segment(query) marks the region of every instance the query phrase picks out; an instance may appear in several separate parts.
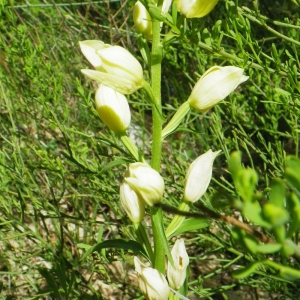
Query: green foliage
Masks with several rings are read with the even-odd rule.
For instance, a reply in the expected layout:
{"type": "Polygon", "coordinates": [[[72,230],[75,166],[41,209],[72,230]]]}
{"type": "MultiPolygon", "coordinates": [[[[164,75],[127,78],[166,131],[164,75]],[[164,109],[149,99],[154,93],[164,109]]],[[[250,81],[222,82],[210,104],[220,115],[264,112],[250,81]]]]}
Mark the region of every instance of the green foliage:
{"type": "MultiPolygon", "coordinates": [[[[89,245],[84,249],[114,241],[133,239],[134,233],[119,206],[118,189],[126,164],[132,159],[116,137],[99,120],[93,105],[93,87],[79,72],[88,65],[79,53],[78,40],[100,39],[106,42],[124,46],[144,61],[145,77],[149,71],[150,44],[136,36],[131,29],[130,9],[134,1],[124,3],[119,1],[79,3],[64,1],[47,4],[37,0],[23,5],[10,1],[0,1],[0,151],[0,260],[1,292],[6,298],[35,299],[50,297],[57,299],[104,299],[97,280],[115,287],[121,293],[116,296],[134,299],[140,297],[130,280],[113,275],[111,262],[118,260],[130,262],[126,251],[106,247],[84,259],[85,252],[79,245],[89,245]],[[141,56],[137,48],[142,48],[141,56]]],[[[209,148],[222,149],[223,156],[217,158],[213,172],[215,179],[202,201],[204,205],[224,215],[239,211],[243,222],[267,236],[272,242],[262,242],[258,237],[218,220],[186,219],[174,234],[182,234],[186,239],[191,260],[190,269],[189,292],[207,299],[215,299],[243,286],[296,299],[300,297],[297,282],[299,278],[300,181],[299,140],[300,91],[299,82],[299,42],[300,38],[299,1],[259,1],[238,1],[220,0],[215,9],[206,18],[183,20],[174,7],[167,18],[173,29],[168,32],[162,27],[164,61],[162,87],[163,117],[171,116],[189,96],[193,84],[212,65],[232,65],[244,68],[249,80],[218,106],[202,116],[192,111],[173,135],[168,136],[164,142],[163,155],[163,174],[168,187],[165,202],[177,207],[182,197],[183,179],[189,163],[209,148]],[[234,273],[236,280],[218,280],[218,274],[234,273]],[[213,263],[210,269],[201,268],[200,262],[213,263]]],[[[133,125],[131,130],[145,155],[149,154],[148,136],[151,131],[149,104],[141,92],[128,97],[132,108],[133,125]]],[[[164,227],[170,223],[172,216],[164,214],[164,227]]]]}
{"type": "MultiPolygon", "coordinates": [[[[246,233],[242,228],[234,228],[233,236],[245,250],[252,254],[257,260],[257,262],[252,262],[246,267],[234,273],[235,278],[244,278],[253,274],[259,268],[265,264],[275,268],[283,278],[290,280],[299,280],[300,278],[297,266],[292,267],[278,264],[274,265],[268,260],[265,260],[264,254],[271,254],[280,253],[282,258],[282,263],[287,263],[287,258],[292,256],[299,257],[300,249],[294,241],[298,236],[299,222],[298,207],[300,203],[299,199],[295,198],[295,194],[288,188],[287,183],[281,179],[277,178],[272,181],[268,192],[269,196],[267,202],[262,205],[262,201],[248,202],[255,198],[255,187],[251,184],[252,180],[251,176],[239,176],[244,172],[248,173],[251,169],[244,169],[240,164],[241,157],[240,153],[234,152],[231,156],[229,162],[229,169],[232,175],[234,183],[239,194],[243,201],[239,206],[244,217],[254,223],[252,226],[258,225],[265,229],[266,236],[260,236],[260,240],[256,238],[260,235],[257,235],[255,231],[250,234],[246,233]],[[245,183],[245,177],[250,184],[245,183]],[[275,241],[267,237],[274,237],[275,241]],[[244,197],[245,194],[249,194],[249,197],[244,197]],[[287,204],[292,200],[291,205],[287,204]]],[[[300,163],[300,159],[292,156],[287,156],[286,163],[285,176],[290,183],[291,174],[296,174],[300,163]]],[[[293,182],[296,186],[300,183],[300,178],[294,178],[293,182]]]]}

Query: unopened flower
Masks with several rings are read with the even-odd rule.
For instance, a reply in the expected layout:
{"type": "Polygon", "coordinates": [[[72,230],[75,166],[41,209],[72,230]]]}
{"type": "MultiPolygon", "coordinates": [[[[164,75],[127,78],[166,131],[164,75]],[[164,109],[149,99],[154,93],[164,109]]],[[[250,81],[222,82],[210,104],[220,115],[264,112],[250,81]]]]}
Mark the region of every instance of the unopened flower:
{"type": "Polygon", "coordinates": [[[139,1],[137,1],[134,6],[133,9],[133,19],[135,27],[138,33],[141,33],[145,35],[147,39],[151,39],[152,37],[152,22],[151,17],[148,12],[144,5],[139,1]]]}
{"type": "Polygon", "coordinates": [[[192,163],[188,169],[185,179],[184,192],[184,199],[189,202],[194,202],[198,200],[206,191],[208,187],[212,177],[212,169],[214,160],[221,150],[214,152],[212,150],[208,150],[208,151],[200,156],[195,160],[192,163]]]}
{"type": "Polygon", "coordinates": [[[129,165],[128,169],[125,175],[124,181],[131,187],[144,202],[150,206],[152,206],[156,203],[160,202],[164,191],[164,181],[158,172],[145,163],[137,162],[129,165]]]}
{"type": "Polygon", "coordinates": [[[238,85],[242,83],[248,79],[248,77],[243,75],[243,69],[236,67],[232,66],[228,66],[224,67],[214,66],[205,72],[198,81],[193,89],[188,101],[191,107],[201,112],[205,112],[217,104],[226,97],[237,88],[238,85]]]}
{"type": "Polygon", "coordinates": [[[164,0],[163,3],[161,13],[162,11],[162,15],[166,15],[166,12],[167,14],[169,10],[172,3],[172,0],[164,0]]]}
{"type": "Polygon", "coordinates": [[[130,187],[127,183],[123,182],[121,186],[120,187],[120,200],[121,204],[130,220],[134,223],[140,223],[144,217],[145,213],[144,203],[138,196],[130,187]]]}
{"type": "Polygon", "coordinates": [[[95,40],[88,40],[79,42],[81,50],[84,55],[96,70],[84,69],[80,71],[91,79],[104,84],[114,89],[123,94],[129,94],[134,92],[138,89],[142,87],[144,81],[143,78],[143,70],[137,59],[125,49],[119,46],[112,46],[101,41],[95,40]]]}
{"type": "Polygon", "coordinates": [[[143,294],[147,300],[167,300],[170,293],[170,289],[167,281],[165,277],[157,270],[153,268],[145,266],[137,257],[134,257],[135,270],[138,274],[138,281],[140,289],[143,294]]]}
{"type": "Polygon", "coordinates": [[[174,263],[174,267],[172,266],[170,262],[168,262],[167,275],[168,280],[170,287],[178,291],[183,284],[185,280],[186,276],[186,268],[188,267],[189,263],[189,257],[186,251],[185,245],[183,239],[177,239],[172,249],[171,253],[174,263]]]}
{"type": "Polygon", "coordinates": [[[177,10],[188,18],[200,18],[208,14],[214,7],[217,4],[218,0],[174,0],[174,1],[177,5],[177,10]]]}
{"type": "Polygon", "coordinates": [[[107,86],[101,84],[96,92],[95,101],[95,106],[100,118],[113,132],[118,133],[116,134],[125,132],[129,125],[131,120],[131,115],[128,103],[126,97],[122,94],[107,86]]]}

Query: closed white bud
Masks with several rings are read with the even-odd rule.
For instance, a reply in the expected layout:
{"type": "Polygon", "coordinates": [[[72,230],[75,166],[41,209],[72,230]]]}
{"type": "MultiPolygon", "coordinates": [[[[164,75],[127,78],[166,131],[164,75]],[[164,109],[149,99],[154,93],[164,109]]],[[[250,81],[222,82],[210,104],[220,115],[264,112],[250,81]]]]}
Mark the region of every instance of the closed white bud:
{"type": "Polygon", "coordinates": [[[164,189],[164,181],[160,174],[155,170],[145,163],[137,162],[129,165],[128,169],[125,175],[124,181],[131,187],[144,202],[150,206],[152,206],[157,203],[160,202],[163,195],[164,189]]]}
{"type": "Polygon", "coordinates": [[[96,109],[101,120],[114,132],[118,134],[125,132],[129,125],[131,120],[131,115],[128,103],[126,97],[122,94],[118,92],[111,88],[101,84],[96,92],[95,103],[96,109]]]}
{"type": "Polygon", "coordinates": [[[214,152],[210,150],[200,156],[195,160],[192,163],[188,169],[185,179],[184,192],[184,200],[192,203],[200,199],[200,198],[206,191],[208,187],[212,177],[212,169],[214,160],[221,150],[214,152]]]}
{"type": "Polygon", "coordinates": [[[131,186],[127,185],[124,181],[120,187],[120,200],[121,204],[130,220],[134,223],[140,223],[144,217],[145,213],[144,203],[130,187],[131,186]]]}
{"type": "Polygon", "coordinates": [[[135,270],[138,274],[138,281],[140,289],[143,294],[147,300],[167,300],[169,296],[170,292],[170,287],[169,289],[168,283],[165,277],[157,270],[153,268],[145,266],[137,257],[134,257],[135,270]]]}
{"type": "Polygon", "coordinates": [[[200,18],[208,14],[214,7],[217,4],[218,0],[174,0],[174,1],[177,5],[177,10],[188,18],[200,18]]]}
{"type": "Polygon", "coordinates": [[[138,33],[141,33],[145,35],[147,39],[151,39],[152,37],[152,21],[151,17],[143,4],[139,1],[137,1],[134,6],[133,9],[133,19],[135,27],[138,33]]]}
{"type": "Polygon", "coordinates": [[[189,257],[186,251],[185,245],[183,239],[177,239],[172,249],[171,253],[173,260],[174,264],[174,268],[169,261],[168,263],[167,274],[167,276],[170,287],[178,291],[183,284],[185,280],[186,276],[186,270],[189,264],[189,257]]]}
{"type": "Polygon", "coordinates": [[[205,72],[198,81],[193,89],[188,101],[191,107],[201,112],[205,112],[217,104],[221,101],[236,89],[238,85],[242,83],[248,79],[248,77],[243,75],[243,69],[236,67],[232,66],[228,66],[224,67],[214,66],[205,72]]]}
{"type": "Polygon", "coordinates": [[[97,70],[84,69],[80,71],[91,79],[104,84],[114,89],[123,94],[130,94],[142,87],[144,81],[143,76],[143,70],[137,59],[128,51],[122,47],[118,46],[113,46],[103,43],[105,42],[94,40],[88,40],[79,42],[81,50],[84,55],[95,68],[97,70]]]}

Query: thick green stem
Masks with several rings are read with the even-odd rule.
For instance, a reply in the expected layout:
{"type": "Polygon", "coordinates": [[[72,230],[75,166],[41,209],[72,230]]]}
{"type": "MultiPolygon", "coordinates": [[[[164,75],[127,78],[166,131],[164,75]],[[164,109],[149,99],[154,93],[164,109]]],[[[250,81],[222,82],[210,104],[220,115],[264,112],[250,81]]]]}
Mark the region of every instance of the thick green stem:
{"type": "MultiPolygon", "coordinates": [[[[153,20],[152,27],[153,36],[152,41],[151,71],[151,82],[153,94],[156,103],[152,105],[153,131],[152,154],[151,166],[159,172],[160,170],[162,141],[161,139],[162,125],[161,90],[161,72],[162,48],[160,38],[160,22],[157,20],[153,20]]],[[[165,252],[163,243],[164,237],[164,231],[162,225],[162,217],[163,217],[161,208],[151,208],[151,215],[153,232],[154,246],[154,267],[163,274],[165,273],[165,252]]]]}
{"type": "Polygon", "coordinates": [[[161,70],[162,52],[162,48],[160,40],[160,22],[153,20],[153,33],[152,46],[151,69],[152,90],[156,102],[153,106],[152,112],[153,116],[153,132],[152,155],[152,159],[151,164],[154,169],[158,171],[160,170],[161,152],[162,144],[161,137],[162,125],[162,121],[161,114],[162,116],[161,101],[161,70]]]}

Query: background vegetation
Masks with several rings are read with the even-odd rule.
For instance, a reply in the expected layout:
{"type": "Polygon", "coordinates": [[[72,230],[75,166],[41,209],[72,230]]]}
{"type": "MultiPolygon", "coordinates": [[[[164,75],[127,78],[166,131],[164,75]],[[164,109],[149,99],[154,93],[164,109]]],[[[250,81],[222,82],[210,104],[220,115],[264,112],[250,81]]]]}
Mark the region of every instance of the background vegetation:
{"type": "MultiPolygon", "coordinates": [[[[140,57],[137,46],[137,37],[133,29],[130,11],[134,1],[90,1],[86,2],[56,1],[45,2],[34,0],[27,2],[1,0],[0,5],[0,247],[0,299],[122,299],[138,299],[140,294],[133,284],[131,253],[108,248],[81,261],[84,250],[76,246],[80,243],[92,245],[98,241],[116,238],[130,238],[132,231],[128,221],[120,208],[118,196],[119,183],[129,156],[116,138],[100,121],[93,106],[94,90],[92,84],[81,75],[80,70],[88,65],[79,50],[78,41],[88,39],[99,39],[109,43],[123,46],[140,57]]],[[[175,206],[179,203],[185,172],[190,162],[199,155],[210,148],[223,150],[214,165],[214,179],[202,203],[211,207],[216,194],[237,197],[227,164],[231,151],[238,150],[243,152],[243,164],[256,170],[259,177],[257,191],[263,199],[267,199],[271,178],[283,176],[286,154],[299,155],[299,120],[300,108],[299,63],[300,35],[299,2],[290,0],[274,1],[220,0],[215,9],[206,17],[185,22],[187,37],[166,47],[163,65],[163,103],[165,113],[170,113],[187,99],[194,84],[207,68],[213,65],[234,65],[244,68],[249,80],[223,102],[205,115],[191,113],[177,133],[167,138],[164,144],[163,171],[168,188],[164,202],[175,206]]],[[[210,221],[203,229],[186,235],[188,252],[191,258],[190,299],[300,299],[298,284],[283,278],[270,269],[259,270],[250,277],[238,280],[231,278],[230,273],[256,258],[242,248],[231,235],[232,227],[219,221],[210,221]]],[[[151,132],[150,110],[142,93],[129,97],[133,118],[130,134],[145,152],[149,153],[149,136],[151,132]]],[[[297,259],[290,258],[282,260],[279,254],[270,258],[300,269],[297,259]]],[[[222,210],[233,217],[236,212],[228,206],[222,210]]],[[[166,223],[173,216],[166,214],[166,223]]]]}

